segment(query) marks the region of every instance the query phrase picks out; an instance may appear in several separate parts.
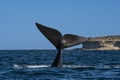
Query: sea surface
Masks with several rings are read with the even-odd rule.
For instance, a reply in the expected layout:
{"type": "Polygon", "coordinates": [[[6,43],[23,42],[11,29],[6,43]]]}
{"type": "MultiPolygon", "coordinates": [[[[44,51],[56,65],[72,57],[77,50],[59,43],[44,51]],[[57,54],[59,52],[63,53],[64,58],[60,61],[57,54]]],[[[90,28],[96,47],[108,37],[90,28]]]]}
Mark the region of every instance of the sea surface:
{"type": "Polygon", "coordinates": [[[62,52],[63,58],[63,67],[59,68],[55,67],[50,67],[50,66],[54,59],[56,54],[56,51],[54,50],[0,50],[0,80],[120,80],[120,51],[91,51],[73,50],[65,50],[62,52]]]}

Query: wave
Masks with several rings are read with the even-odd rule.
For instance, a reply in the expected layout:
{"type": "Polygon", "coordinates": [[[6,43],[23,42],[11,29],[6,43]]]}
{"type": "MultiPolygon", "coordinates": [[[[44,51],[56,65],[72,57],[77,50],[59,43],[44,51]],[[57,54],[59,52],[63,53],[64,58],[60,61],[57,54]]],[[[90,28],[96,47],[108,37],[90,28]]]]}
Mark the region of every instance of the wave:
{"type": "Polygon", "coordinates": [[[50,65],[23,65],[25,64],[21,65],[15,64],[12,66],[15,68],[41,68],[50,67],[50,65]]]}
{"type": "MultiPolygon", "coordinates": [[[[91,69],[114,69],[112,68],[116,69],[120,69],[120,65],[114,65],[110,66],[112,65],[107,65],[95,66],[81,65],[63,65],[62,68],[78,68],[91,69]]],[[[19,69],[22,68],[46,68],[51,66],[49,65],[24,65],[26,64],[21,65],[17,64],[14,64],[13,67],[18,69],[19,67],[19,69]]]]}

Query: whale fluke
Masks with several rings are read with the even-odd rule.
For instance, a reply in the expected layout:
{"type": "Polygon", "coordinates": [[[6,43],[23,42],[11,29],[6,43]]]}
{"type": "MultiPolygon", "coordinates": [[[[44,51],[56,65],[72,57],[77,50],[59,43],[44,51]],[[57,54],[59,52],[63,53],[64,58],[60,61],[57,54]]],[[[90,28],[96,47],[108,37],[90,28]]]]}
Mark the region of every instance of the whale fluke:
{"type": "Polygon", "coordinates": [[[40,24],[36,23],[37,28],[41,31],[46,38],[57,48],[60,48],[60,44],[62,39],[62,35],[59,31],[45,26],[40,24]]]}
{"type": "Polygon", "coordinates": [[[88,41],[88,39],[82,36],[75,35],[71,34],[65,34],[63,37],[62,44],[62,48],[66,48],[69,47],[80,44],[86,41],[87,39],[88,41]]]}
{"type": "Polygon", "coordinates": [[[87,39],[87,38],[81,36],[70,34],[65,34],[63,37],[62,35],[58,30],[51,28],[48,27],[40,24],[38,23],[36,23],[36,25],[39,30],[51,43],[55,46],[57,50],[57,54],[51,66],[52,67],[61,67],[62,65],[62,55],[61,51],[62,49],[70,47],[76,45],[80,44],[88,40],[87,39]]]}

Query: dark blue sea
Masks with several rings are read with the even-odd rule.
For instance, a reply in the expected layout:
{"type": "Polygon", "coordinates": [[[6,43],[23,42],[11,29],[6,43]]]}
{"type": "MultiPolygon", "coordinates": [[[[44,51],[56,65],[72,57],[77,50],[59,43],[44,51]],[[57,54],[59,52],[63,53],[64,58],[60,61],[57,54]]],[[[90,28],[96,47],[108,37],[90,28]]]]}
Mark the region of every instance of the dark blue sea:
{"type": "Polygon", "coordinates": [[[56,54],[56,51],[54,50],[0,50],[0,80],[120,80],[120,51],[91,51],[73,50],[65,50],[62,52],[63,56],[63,68],[51,67],[50,66],[54,59],[56,54]]]}

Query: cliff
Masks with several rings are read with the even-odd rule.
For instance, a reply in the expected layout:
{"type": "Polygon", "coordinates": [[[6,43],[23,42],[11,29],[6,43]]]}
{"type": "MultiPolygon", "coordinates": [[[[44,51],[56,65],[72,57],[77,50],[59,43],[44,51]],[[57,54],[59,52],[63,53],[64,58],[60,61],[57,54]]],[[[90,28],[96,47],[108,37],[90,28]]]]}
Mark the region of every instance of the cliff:
{"type": "Polygon", "coordinates": [[[85,50],[120,50],[120,36],[106,36],[102,37],[94,37],[88,38],[88,40],[81,45],[83,45],[82,49],[85,50]]]}

